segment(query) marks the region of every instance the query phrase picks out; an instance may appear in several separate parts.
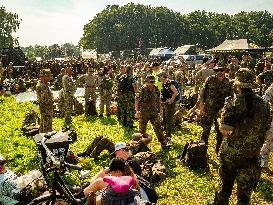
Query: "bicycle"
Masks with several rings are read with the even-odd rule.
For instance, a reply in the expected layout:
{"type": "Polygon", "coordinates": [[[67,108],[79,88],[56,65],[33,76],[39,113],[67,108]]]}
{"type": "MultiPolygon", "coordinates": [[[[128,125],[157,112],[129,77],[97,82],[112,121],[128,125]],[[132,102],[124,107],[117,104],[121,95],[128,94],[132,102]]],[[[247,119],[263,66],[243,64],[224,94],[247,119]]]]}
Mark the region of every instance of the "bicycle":
{"type": "Polygon", "coordinates": [[[45,178],[50,179],[52,183],[52,187],[50,193],[45,195],[40,196],[34,199],[29,203],[25,203],[25,205],[38,205],[40,204],[53,205],[57,202],[65,202],[72,205],[79,205],[84,204],[84,199],[79,199],[74,196],[72,192],[68,187],[60,175],[60,172],[67,168],[70,169],[81,171],[82,167],[78,165],[70,164],[63,161],[57,159],[54,155],[49,149],[45,143],[46,138],[44,136],[42,140],[41,139],[41,144],[45,151],[48,158],[49,158],[51,162],[51,166],[50,168],[46,167],[50,164],[44,164],[43,160],[41,160],[42,164],[42,172],[45,178]],[[48,176],[53,172],[53,177],[48,176]]]}

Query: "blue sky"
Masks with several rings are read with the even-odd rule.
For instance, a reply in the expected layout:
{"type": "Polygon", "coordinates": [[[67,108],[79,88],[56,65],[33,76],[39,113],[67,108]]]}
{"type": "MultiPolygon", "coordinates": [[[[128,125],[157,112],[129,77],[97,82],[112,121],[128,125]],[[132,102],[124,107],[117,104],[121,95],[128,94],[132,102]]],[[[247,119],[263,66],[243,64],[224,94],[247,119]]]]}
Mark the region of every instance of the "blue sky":
{"type": "Polygon", "coordinates": [[[273,0],[145,0],[136,0],[132,1],[124,0],[0,0],[0,4],[6,7],[8,11],[17,13],[22,20],[19,31],[13,34],[19,38],[19,42],[21,46],[36,45],[34,44],[45,45],[51,45],[55,43],[61,44],[68,42],[77,44],[83,33],[83,26],[99,12],[104,9],[108,5],[116,4],[123,5],[132,2],[155,6],[165,6],[171,9],[185,14],[197,10],[203,10],[216,12],[233,14],[242,11],[254,11],[267,10],[273,13],[273,0]]]}

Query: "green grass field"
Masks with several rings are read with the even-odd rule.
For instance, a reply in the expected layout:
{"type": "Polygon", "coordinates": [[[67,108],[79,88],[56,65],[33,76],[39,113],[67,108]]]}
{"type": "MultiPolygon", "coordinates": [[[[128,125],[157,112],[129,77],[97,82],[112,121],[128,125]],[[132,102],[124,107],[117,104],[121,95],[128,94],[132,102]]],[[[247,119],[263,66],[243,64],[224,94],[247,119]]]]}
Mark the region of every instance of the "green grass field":
{"type": "MultiPolygon", "coordinates": [[[[160,199],[158,204],[164,204],[180,205],[185,204],[189,205],[200,204],[206,204],[206,200],[214,196],[214,189],[218,182],[218,176],[217,171],[219,164],[214,147],[216,141],[212,131],[209,144],[209,156],[210,172],[201,171],[193,171],[183,165],[177,158],[181,154],[184,144],[190,139],[197,139],[201,132],[201,128],[197,125],[184,122],[181,130],[176,130],[173,136],[173,146],[168,150],[162,151],[151,126],[148,127],[148,133],[152,135],[153,139],[149,146],[152,151],[157,154],[159,158],[163,160],[167,168],[167,177],[161,182],[156,185],[156,189],[159,194],[160,199]]],[[[28,138],[23,135],[20,129],[26,112],[30,109],[32,103],[17,103],[13,97],[2,98],[3,102],[0,103],[0,152],[5,156],[8,161],[7,166],[19,174],[23,174],[34,168],[38,168],[38,162],[36,156],[36,146],[32,138],[28,138]]],[[[71,145],[71,148],[76,154],[82,152],[95,137],[97,135],[103,135],[108,137],[115,142],[122,141],[130,141],[132,133],[137,132],[137,130],[125,129],[117,122],[115,115],[108,118],[87,118],[83,115],[73,118],[73,124],[78,134],[78,139],[75,143],[71,145]]],[[[252,204],[273,204],[273,178],[263,173],[262,178],[252,196],[252,204]]],[[[91,170],[91,176],[109,163],[109,154],[105,151],[97,161],[90,158],[80,158],[80,164],[86,169],[91,170]]],[[[61,130],[63,123],[63,119],[54,118],[54,130],[61,130]]],[[[235,185],[230,202],[230,204],[236,204],[236,185],[235,185]]],[[[273,157],[271,154],[271,169],[273,169],[273,157]]]]}

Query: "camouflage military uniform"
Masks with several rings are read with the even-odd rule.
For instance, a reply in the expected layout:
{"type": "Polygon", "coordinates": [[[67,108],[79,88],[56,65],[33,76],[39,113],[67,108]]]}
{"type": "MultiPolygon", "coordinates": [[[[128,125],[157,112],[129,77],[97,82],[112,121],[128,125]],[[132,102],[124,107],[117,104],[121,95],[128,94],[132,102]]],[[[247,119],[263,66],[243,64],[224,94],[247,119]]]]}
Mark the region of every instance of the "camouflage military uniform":
{"type": "Polygon", "coordinates": [[[166,168],[162,161],[158,160],[157,156],[153,153],[149,151],[144,151],[146,152],[140,152],[134,155],[134,157],[140,165],[141,167],[142,172],[142,176],[147,180],[154,183],[157,182],[158,182],[166,176],[166,168]]]}
{"type": "Polygon", "coordinates": [[[65,125],[70,125],[72,121],[71,116],[73,109],[74,100],[74,96],[76,89],[76,87],[72,79],[72,78],[67,75],[64,75],[62,79],[63,88],[64,100],[64,109],[65,125]]]}
{"type": "Polygon", "coordinates": [[[215,75],[215,71],[214,71],[211,69],[204,67],[196,73],[194,77],[195,78],[195,82],[196,86],[202,87],[201,86],[203,85],[207,78],[213,75],[215,75]]]}
{"type": "Polygon", "coordinates": [[[37,98],[38,100],[41,116],[40,123],[40,132],[43,133],[44,133],[52,131],[52,127],[53,109],[53,96],[51,91],[48,85],[47,84],[40,81],[39,81],[36,87],[37,98]]]}
{"type": "Polygon", "coordinates": [[[100,81],[99,83],[100,101],[100,115],[102,116],[104,112],[104,105],[106,105],[106,112],[107,116],[110,116],[110,108],[112,96],[112,90],[113,84],[111,76],[108,74],[104,74],[106,75],[101,76],[99,80],[100,81]]]}
{"type": "MultiPolygon", "coordinates": [[[[270,152],[273,147],[273,121],[271,121],[271,125],[269,130],[266,132],[265,137],[265,141],[263,145],[260,153],[261,157],[261,167],[268,167],[269,156],[270,152]]],[[[266,91],[264,95],[263,94],[263,99],[270,104],[271,109],[271,113],[273,109],[273,83],[266,91]]]]}
{"type": "MultiPolygon", "coordinates": [[[[97,159],[104,150],[106,150],[111,154],[114,152],[115,148],[115,144],[109,139],[105,137],[101,136],[97,136],[93,141],[82,154],[79,154],[79,156],[87,156],[97,159]]],[[[137,154],[135,153],[147,151],[149,150],[145,142],[144,144],[144,140],[138,139],[140,140],[135,140],[131,141],[129,147],[132,152],[132,154],[137,154]]]]}
{"type": "Polygon", "coordinates": [[[135,101],[135,97],[134,86],[136,86],[136,80],[134,76],[130,74],[123,74],[118,80],[118,103],[119,101],[118,107],[120,120],[122,121],[124,125],[133,126],[133,122],[135,110],[134,107],[135,101]],[[121,80],[122,81],[127,81],[128,84],[127,84],[125,88],[120,87],[121,80]]]}
{"type": "Polygon", "coordinates": [[[264,87],[263,91],[265,91],[273,82],[273,70],[268,70],[264,72],[263,72],[258,75],[258,79],[260,80],[263,85],[264,83],[264,87]]]}
{"type": "Polygon", "coordinates": [[[59,92],[58,105],[58,109],[60,113],[60,116],[63,117],[64,117],[65,109],[65,102],[64,91],[62,88],[59,92]]]}
{"type": "Polygon", "coordinates": [[[139,100],[138,98],[140,115],[139,120],[139,129],[140,133],[145,134],[146,134],[147,124],[150,121],[153,126],[156,135],[158,139],[161,144],[165,144],[166,142],[161,125],[160,118],[160,93],[157,87],[158,86],[154,86],[152,90],[149,89],[147,85],[144,85],[141,90],[139,94],[139,100]]]}
{"type": "Polygon", "coordinates": [[[221,119],[221,128],[232,131],[232,134],[224,139],[221,146],[219,154],[220,160],[220,171],[219,173],[221,181],[217,189],[214,201],[215,205],[228,205],[229,198],[231,194],[235,179],[237,182],[237,192],[238,204],[249,204],[252,190],[256,186],[261,174],[261,170],[259,160],[259,153],[264,141],[265,133],[269,128],[270,124],[270,112],[269,107],[259,96],[252,94],[248,100],[252,101],[253,116],[248,116],[248,111],[245,104],[245,97],[238,95],[228,98],[224,107],[221,119]]]}
{"type": "Polygon", "coordinates": [[[222,141],[222,135],[219,129],[219,126],[217,120],[218,114],[222,107],[223,107],[225,100],[225,98],[232,95],[233,91],[232,86],[228,79],[224,78],[222,81],[218,80],[217,76],[216,75],[212,76],[211,76],[206,80],[205,85],[200,95],[200,101],[205,105],[204,109],[204,114],[201,118],[201,125],[203,129],[202,135],[201,139],[205,141],[206,144],[208,144],[208,140],[212,124],[215,123],[216,139],[217,140],[216,151],[218,152],[220,146],[222,141]]]}
{"type": "MultiPolygon", "coordinates": [[[[85,89],[85,97],[84,95],[85,101],[85,105],[88,105],[91,101],[91,103],[96,104],[96,102],[97,96],[95,90],[96,92],[97,82],[98,84],[96,76],[92,75],[84,75],[79,78],[79,81],[82,81],[84,85],[85,89]]],[[[85,110],[87,110],[87,107],[85,107],[85,110]]]]}

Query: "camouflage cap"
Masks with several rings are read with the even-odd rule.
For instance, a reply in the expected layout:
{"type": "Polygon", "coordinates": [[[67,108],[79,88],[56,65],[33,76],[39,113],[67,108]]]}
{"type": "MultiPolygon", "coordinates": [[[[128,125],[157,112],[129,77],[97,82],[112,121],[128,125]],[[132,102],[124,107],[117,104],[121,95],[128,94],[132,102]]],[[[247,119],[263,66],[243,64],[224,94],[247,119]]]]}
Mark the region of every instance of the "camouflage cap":
{"type": "Polygon", "coordinates": [[[49,70],[51,69],[44,69],[40,71],[40,77],[51,77],[52,75],[51,71],[49,70]]]}
{"type": "Polygon", "coordinates": [[[254,72],[253,72],[247,68],[241,68],[236,72],[235,77],[234,85],[237,85],[241,87],[242,88],[254,88],[255,86],[254,82],[255,80],[255,76],[254,72]]]}

